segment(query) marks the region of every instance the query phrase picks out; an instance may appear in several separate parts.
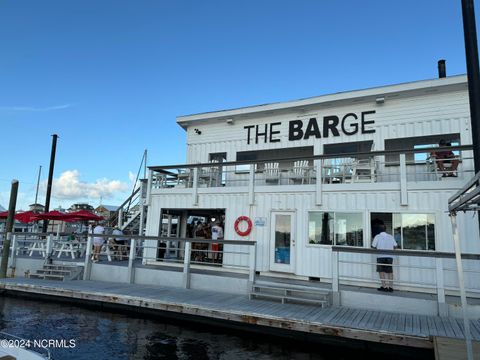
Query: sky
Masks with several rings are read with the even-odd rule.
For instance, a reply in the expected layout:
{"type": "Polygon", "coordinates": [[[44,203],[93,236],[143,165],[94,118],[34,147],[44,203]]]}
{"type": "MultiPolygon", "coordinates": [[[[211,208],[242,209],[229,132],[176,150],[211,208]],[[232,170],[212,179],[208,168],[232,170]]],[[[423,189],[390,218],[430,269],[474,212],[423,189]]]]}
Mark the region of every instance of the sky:
{"type": "MultiPolygon", "coordinates": [[[[0,205],[8,206],[12,179],[20,181],[16,210],[27,209],[35,200],[38,171],[42,165],[41,181],[38,202],[45,203],[45,192],[53,133],[58,135],[53,191],[50,208],[69,207],[74,203],[87,202],[93,205],[119,205],[131,193],[145,148],[149,166],[186,163],[186,132],[176,124],[176,116],[291,100],[338,92],[434,78],[438,77],[437,60],[446,59],[447,75],[466,74],[461,5],[461,0],[361,0],[320,1],[316,0],[177,0],[173,1],[159,0],[0,0],[0,205]]],[[[477,3],[475,9],[477,16],[480,10],[477,3]]]]}

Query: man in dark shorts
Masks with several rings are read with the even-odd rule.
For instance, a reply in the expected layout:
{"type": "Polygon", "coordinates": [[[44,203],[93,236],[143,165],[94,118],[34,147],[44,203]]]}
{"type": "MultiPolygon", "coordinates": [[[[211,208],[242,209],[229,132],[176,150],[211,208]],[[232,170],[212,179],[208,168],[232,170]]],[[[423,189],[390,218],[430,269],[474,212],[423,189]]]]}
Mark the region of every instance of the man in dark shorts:
{"type": "MultiPolygon", "coordinates": [[[[381,280],[381,287],[378,288],[379,291],[384,291],[393,292],[393,256],[388,254],[379,254],[377,258],[377,271],[381,280]]],[[[372,247],[378,250],[394,250],[398,245],[392,235],[386,233],[386,226],[381,223],[380,228],[381,232],[375,236],[372,243],[372,247]]]]}

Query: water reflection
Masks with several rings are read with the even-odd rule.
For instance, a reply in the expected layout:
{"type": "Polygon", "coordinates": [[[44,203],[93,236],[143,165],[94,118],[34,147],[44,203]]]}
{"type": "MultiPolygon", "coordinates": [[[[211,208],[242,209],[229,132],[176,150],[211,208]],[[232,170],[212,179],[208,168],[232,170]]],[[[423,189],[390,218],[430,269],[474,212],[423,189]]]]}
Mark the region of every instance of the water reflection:
{"type": "MultiPolygon", "coordinates": [[[[36,301],[19,298],[2,297],[0,301],[0,328],[4,331],[30,340],[51,339],[75,339],[75,348],[49,348],[55,360],[64,359],[140,359],[149,360],[166,359],[197,360],[209,359],[227,360],[231,359],[280,360],[306,360],[359,359],[359,349],[355,350],[317,344],[310,344],[294,341],[280,340],[259,335],[247,335],[229,334],[222,330],[202,325],[192,325],[165,323],[157,319],[137,318],[126,315],[43,301],[36,301]]],[[[373,359],[382,359],[386,354],[373,354],[361,348],[361,354],[373,359]]],[[[389,354],[389,359],[401,359],[400,354],[389,354]]]]}

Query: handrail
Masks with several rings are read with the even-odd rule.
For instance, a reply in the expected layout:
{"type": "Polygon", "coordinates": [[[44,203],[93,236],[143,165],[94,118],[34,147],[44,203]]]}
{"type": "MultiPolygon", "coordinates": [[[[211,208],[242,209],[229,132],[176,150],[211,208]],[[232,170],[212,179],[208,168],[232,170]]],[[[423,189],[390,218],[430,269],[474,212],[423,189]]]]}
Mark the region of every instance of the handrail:
{"type": "MultiPolygon", "coordinates": [[[[383,254],[405,256],[425,257],[432,258],[455,258],[455,253],[430,251],[428,250],[423,251],[415,250],[381,250],[365,248],[358,248],[346,246],[337,246],[332,246],[332,251],[354,253],[379,254],[379,253],[383,254]]],[[[475,260],[480,260],[480,254],[471,254],[465,253],[461,255],[462,259],[475,260]]]]}
{"type": "MultiPolygon", "coordinates": [[[[371,156],[377,156],[393,154],[410,153],[422,153],[444,151],[453,151],[472,150],[474,145],[459,145],[461,146],[438,147],[434,147],[418,149],[388,150],[384,150],[361,152],[327,154],[306,156],[302,156],[281,158],[271,159],[253,160],[231,161],[218,163],[216,166],[227,166],[259,164],[271,161],[286,161],[309,160],[317,160],[348,157],[371,156]]],[[[209,162],[207,163],[187,164],[183,164],[159,166],[149,166],[148,168],[153,171],[159,171],[167,169],[188,168],[194,168],[211,167],[213,163],[209,162]]]]}

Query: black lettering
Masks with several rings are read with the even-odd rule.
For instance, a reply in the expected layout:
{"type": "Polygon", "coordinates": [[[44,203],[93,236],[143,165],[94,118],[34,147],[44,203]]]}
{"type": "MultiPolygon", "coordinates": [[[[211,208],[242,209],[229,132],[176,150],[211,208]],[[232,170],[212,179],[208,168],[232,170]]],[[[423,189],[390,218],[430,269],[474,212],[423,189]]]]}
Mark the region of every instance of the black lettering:
{"type": "Polygon", "coordinates": [[[244,126],[244,129],[247,129],[247,144],[250,144],[250,129],[255,127],[253,126],[255,125],[252,125],[248,126],[244,126]]]}
{"type": "Polygon", "coordinates": [[[308,139],[311,136],[315,136],[315,138],[321,138],[320,129],[319,131],[318,124],[316,118],[310,118],[306,129],[304,139],[308,139]]]}
{"type": "Polygon", "coordinates": [[[278,138],[273,138],[273,135],[279,134],[281,132],[279,131],[274,131],[273,128],[275,126],[281,125],[281,122],[277,122],[275,123],[271,123],[270,126],[270,134],[269,138],[270,142],[280,142],[280,139],[278,138]]]}
{"type": "Polygon", "coordinates": [[[302,131],[303,123],[301,120],[294,120],[289,122],[289,141],[298,140],[302,139],[303,135],[303,129],[302,131]]]}
{"type": "Polygon", "coordinates": [[[347,135],[353,135],[357,133],[359,127],[357,122],[354,122],[349,125],[350,128],[354,128],[353,129],[352,131],[347,131],[347,129],[345,127],[345,123],[348,117],[352,117],[356,120],[358,120],[358,117],[353,113],[347,113],[343,118],[341,124],[342,131],[347,135]]]}
{"type": "Polygon", "coordinates": [[[264,136],[264,142],[267,143],[267,136],[268,128],[268,124],[265,124],[264,127],[264,132],[262,133],[259,132],[259,125],[256,125],[256,144],[258,144],[259,135],[260,136],[264,136]]]}
{"type": "Polygon", "coordinates": [[[365,119],[365,115],[375,114],[375,111],[366,111],[361,113],[361,133],[364,134],[371,133],[375,133],[375,129],[366,130],[365,128],[365,124],[366,125],[374,124],[375,122],[374,120],[366,121],[365,119]]]}
{"type": "Polygon", "coordinates": [[[337,128],[337,127],[339,123],[339,118],[336,116],[325,116],[323,119],[323,136],[326,138],[329,134],[329,130],[331,131],[333,136],[340,136],[339,132],[337,128]]]}

